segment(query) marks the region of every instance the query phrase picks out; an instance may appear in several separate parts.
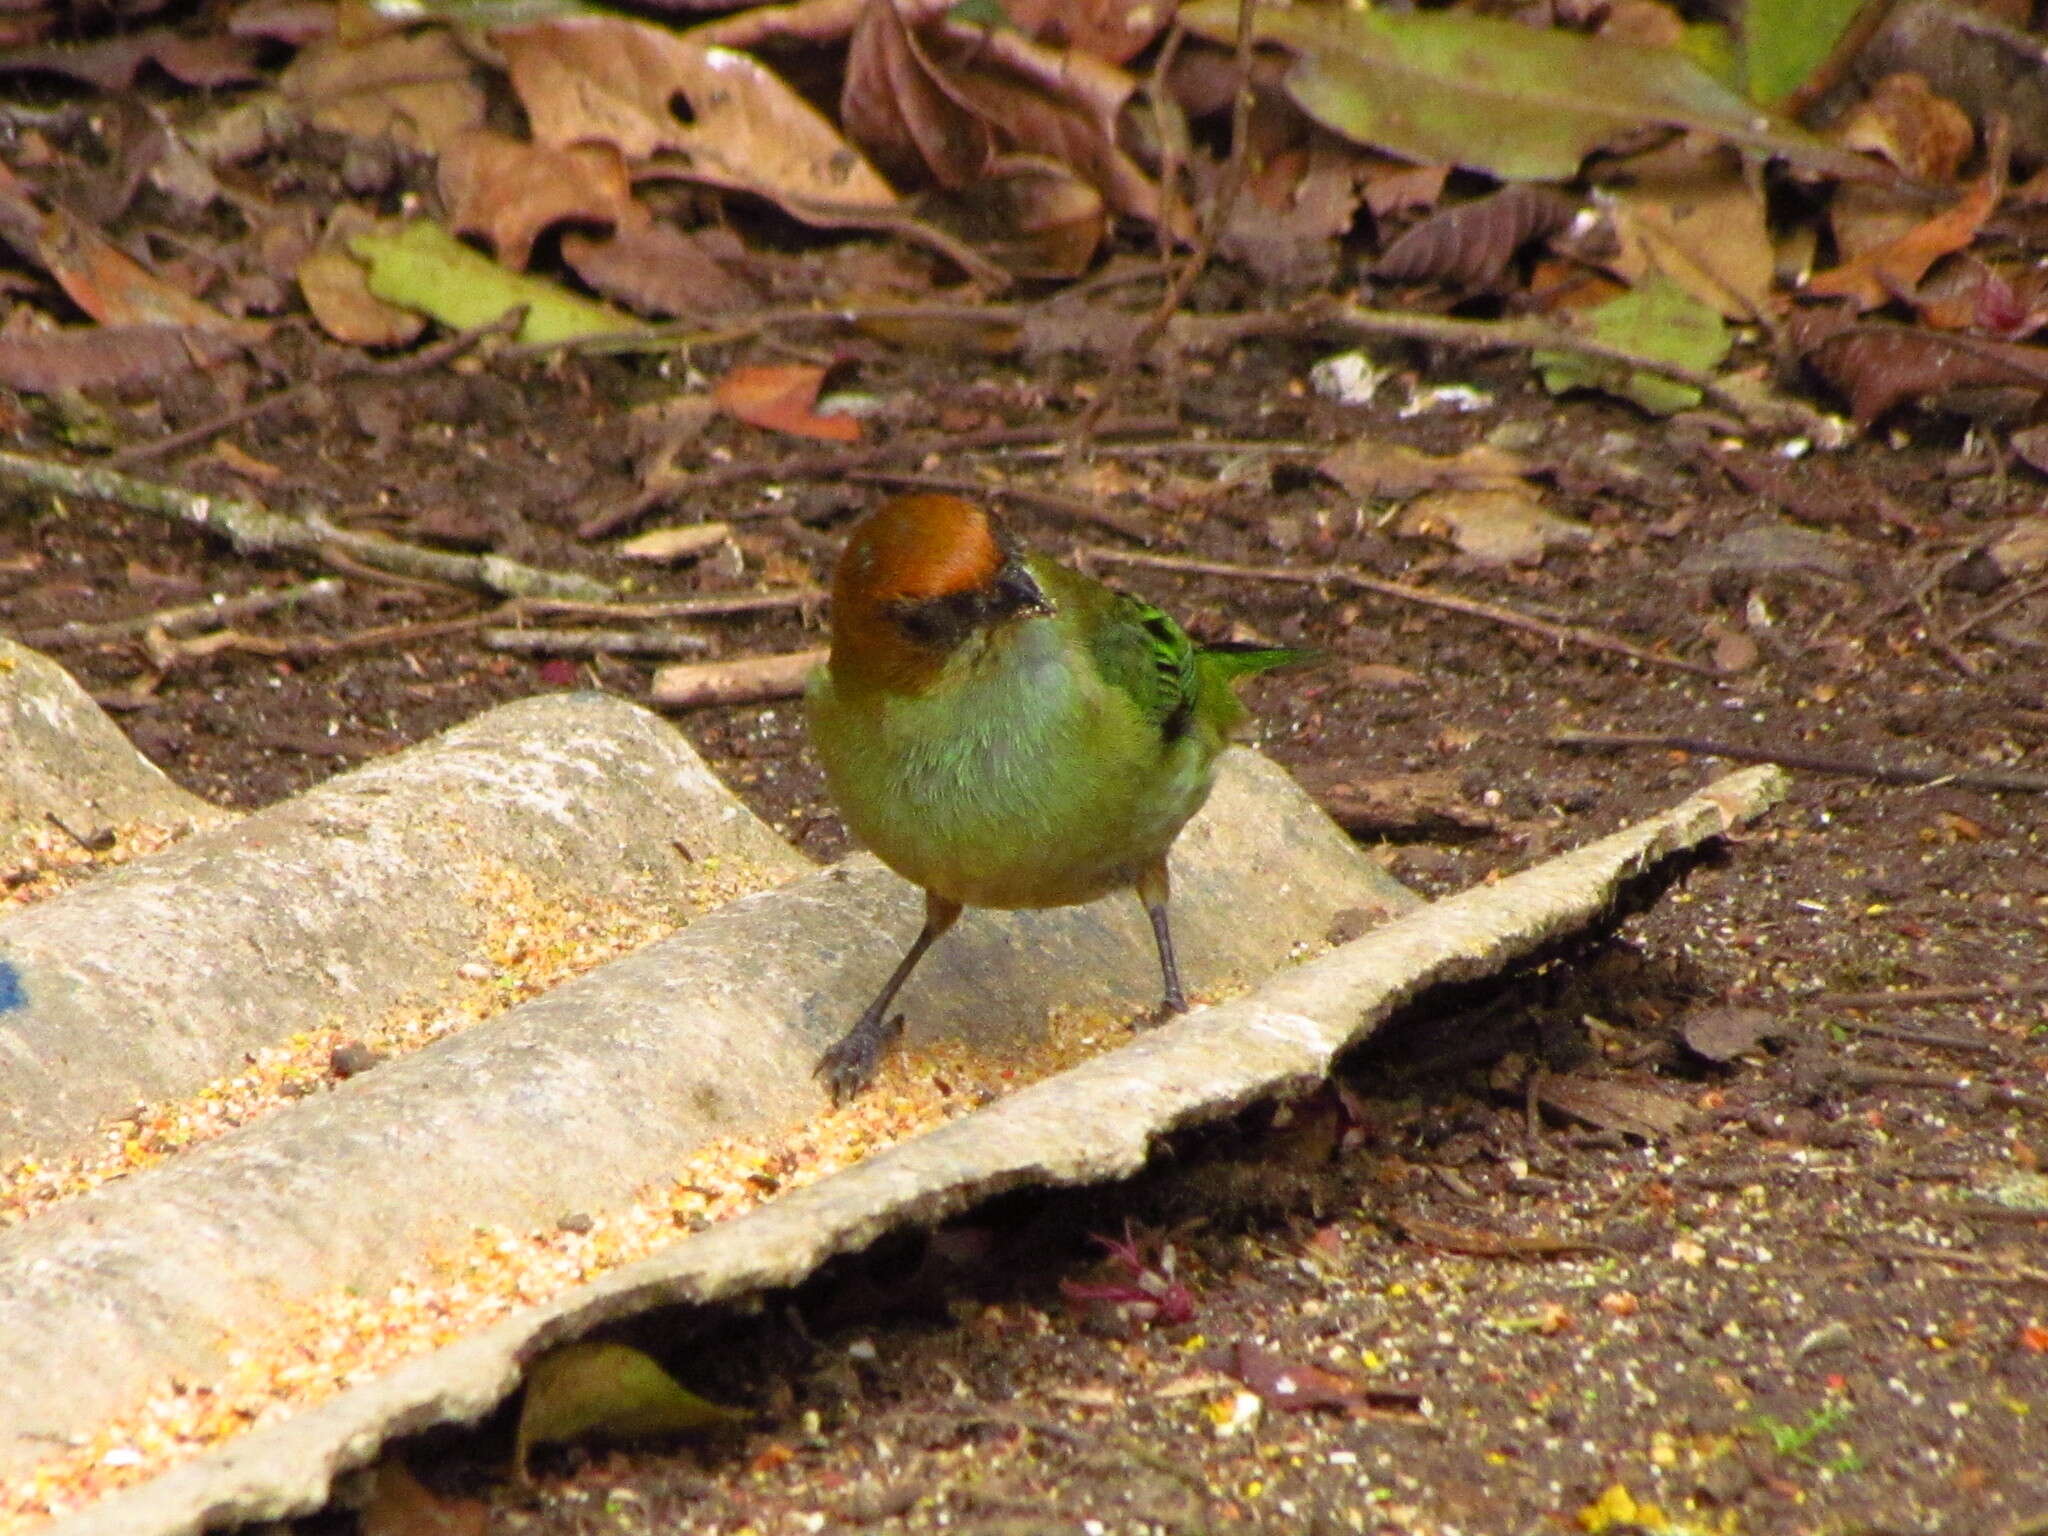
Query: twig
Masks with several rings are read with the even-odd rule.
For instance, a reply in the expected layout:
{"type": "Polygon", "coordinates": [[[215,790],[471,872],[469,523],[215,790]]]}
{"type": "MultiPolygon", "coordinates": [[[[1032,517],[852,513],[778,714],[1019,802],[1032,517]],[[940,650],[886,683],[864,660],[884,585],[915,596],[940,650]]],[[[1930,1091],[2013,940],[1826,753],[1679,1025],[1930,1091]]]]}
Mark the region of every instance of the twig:
{"type": "Polygon", "coordinates": [[[2001,1048],[1997,1043],[1942,1032],[1910,1030],[1856,1019],[1836,1020],[1837,1027],[1875,1038],[1936,1048],[1990,1054],[2001,1054],[2001,1048]]]}
{"type": "Polygon", "coordinates": [[[394,360],[357,363],[338,371],[330,378],[301,380],[210,420],[151,441],[129,445],[107,456],[107,464],[121,466],[169,454],[196,442],[206,440],[281,407],[306,399],[321,389],[355,377],[403,377],[427,371],[461,356],[491,336],[515,332],[524,321],[523,306],[484,324],[443,339],[406,356],[394,360]]]}
{"type": "MultiPolygon", "coordinates": [[[[1234,49],[1235,76],[1230,147],[1217,190],[1197,245],[1153,311],[1123,347],[1108,381],[1082,413],[1069,440],[1072,447],[1083,451],[1091,445],[1097,424],[1114,399],[1121,398],[1140,357],[1149,352],[1165,332],[1214,255],[1247,178],[1249,162],[1248,138],[1253,101],[1252,70],[1256,0],[1238,0],[1234,49]]],[[[1170,195],[1162,191],[1162,218],[1171,210],[1170,195]]]]}
{"type": "Polygon", "coordinates": [[[1012,484],[989,484],[969,478],[886,470],[853,471],[845,477],[852,481],[943,491],[965,496],[994,496],[1028,504],[1095,527],[1107,529],[1140,544],[1151,544],[1157,539],[1154,531],[1139,521],[1085,499],[1036,488],[1012,484]]]}
{"type": "Polygon", "coordinates": [[[339,595],[344,585],[336,578],[321,578],[311,582],[249,592],[240,595],[159,610],[124,619],[90,623],[77,621],[21,633],[18,637],[25,645],[42,648],[92,645],[131,640],[155,631],[170,637],[200,628],[220,626],[305,602],[321,602],[339,595]]]}
{"type": "Polygon", "coordinates": [[[952,323],[1021,328],[1029,307],[994,303],[983,305],[934,304],[821,307],[811,306],[782,306],[722,317],[713,325],[698,317],[645,327],[641,330],[595,335],[571,342],[511,346],[503,354],[514,357],[571,352],[586,355],[646,351],[655,346],[682,349],[741,341],[765,331],[814,325],[847,326],[871,322],[952,323]]]}
{"type": "Polygon", "coordinates": [[[673,656],[702,653],[712,646],[708,637],[680,630],[642,631],[585,628],[552,630],[545,629],[500,628],[484,630],[481,639],[488,650],[534,655],[621,656],[673,656]]]}
{"type": "Polygon", "coordinates": [[[800,694],[811,671],[825,660],[827,652],[820,648],[793,653],[702,663],[678,663],[658,670],[650,688],[649,701],[666,707],[683,708],[763,702],[800,694]]]}
{"type": "MultiPolygon", "coordinates": [[[[1093,456],[1113,458],[1193,457],[1222,454],[1239,455],[1325,456],[1332,451],[1329,445],[1294,440],[1228,439],[1193,438],[1151,442],[1099,443],[1090,448],[1093,456]]],[[[1030,445],[967,450],[966,456],[1029,460],[1064,458],[1064,445],[1030,445]]]]}
{"type": "Polygon", "coordinates": [[[441,619],[377,626],[338,637],[304,637],[288,642],[285,655],[312,658],[434,639],[471,630],[505,616],[515,605],[505,604],[490,611],[441,619]]]}
{"type": "Polygon", "coordinates": [[[1948,770],[1882,763],[1856,757],[1795,749],[1759,747],[1681,734],[1641,733],[1612,733],[1564,731],[1549,738],[1553,745],[1585,749],[1618,749],[1641,748],[1681,751],[1696,755],[1720,757],[1735,762],[1772,763],[1791,768],[1870,779],[1876,782],[1915,785],[1949,784],[1993,792],[2048,793],[2048,775],[1965,769],[1948,770]]]}
{"type": "Polygon", "coordinates": [[[1798,999],[1804,1005],[1834,1009],[1863,1010],[1882,1008],[1909,1008],[1934,1005],[2012,999],[2048,995],[2048,981],[2028,983],[1944,985],[1886,991],[1814,993],[1798,999]]]}
{"type": "Polygon", "coordinates": [[[1986,1278],[2010,1283],[2021,1281],[2048,1284],[2048,1270],[2026,1265],[2003,1262],[1972,1253],[1914,1244],[1881,1242],[1869,1243],[1864,1250],[1869,1256],[1894,1262],[1923,1262],[1938,1263],[1981,1274],[1986,1278]]]}
{"type": "Polygon", "coordinates": [[[1409,584],[1370,577],[1338,567],[1295,568],[1244,565],[1124,551],[1095,546],[1081,552],[1086,559],[1199,575],[1316,586],[1341,585],[1402,601],[1459,613],[1548,638],[1557,643],[1617,654],[1642,663],[1706,677],[1720,676],[1713,667],[1651,652],[1610,634],[1582,626],[1551,623],[1501,606],[1409,584]]]}
{"type": "Polygon", "coordinates": [[[520,615],[568,615],[629,620],[652,620],[715,617],[819,606],[824,602],[825,592],[815,587],[795,587],[750,593],[638,602],[612,602],[551,598],[524,598],[509,606],[520,615]]]}
{"type": "MultiPolygon", "coordinates": [[[[672,482],[657,498],[638,497],[600,511],[578,525],[578,536],[591,540],[620,531],[653,509],[662,500],[695,495],[734,484],[755,481],[836,479],[863,470],[919,463],[929,456],[953,457],[974,448],[1054,442],[1063,434],[1061,428],[1002,426],[946,436],[926,434],[891,441],[800,454],[780,461],[744,460],[711,467],[672,482]]],[[[1174,423],[1168,418],[1139,416],[1102,429],[1132,436],[1173,431],[1174,423]]],[[[772,506],[750,515],[766,516],[781,515],[785,509],[772,506]]],[[[722,515],[735,518],[750,516],[744,509],[722,515]]]]}
{"type": "Polygon", "coordinates": [[[580,575],[539,569],[495,555],[461,555],[428,549],[340,527],[314,511],[298,517],[277,513],[255,502],[198,493],[95,466],[78,466],[0,450],[0,479],[114,503],[191,526],[227,541],[240,554],[287,552],[325,559],[335,552],[378,570],[518,596],[561,597],[596,601],[611,594],[608,585],[580,575]]]}
{"type": "Polygon", "coordinates": [[[2048,591],[2048,578],[2023,586],[1984,608],[1978,614],[1946,631],[1940,638],[1944,643],[1953,646],[1990,621],[2012,608],[2048,591]]]}

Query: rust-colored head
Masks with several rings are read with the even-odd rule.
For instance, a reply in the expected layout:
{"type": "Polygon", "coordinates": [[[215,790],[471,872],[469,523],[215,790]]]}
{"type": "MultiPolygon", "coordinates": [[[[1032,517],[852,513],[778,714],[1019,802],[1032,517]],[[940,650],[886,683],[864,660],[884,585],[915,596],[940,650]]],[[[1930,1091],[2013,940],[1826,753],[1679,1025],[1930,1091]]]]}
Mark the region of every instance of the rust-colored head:
{"type": "Polygon", "coordinates": [[[917,691],[935,676],[949,653],[972,633],[1019,614],[1051,611],[1049,602],[1024,564],[1022,551],[986,511],[956,496],[918,493],[889,500],[855,528],[836,568],[832,593],[832,673],[842,683],[917,691]]]}

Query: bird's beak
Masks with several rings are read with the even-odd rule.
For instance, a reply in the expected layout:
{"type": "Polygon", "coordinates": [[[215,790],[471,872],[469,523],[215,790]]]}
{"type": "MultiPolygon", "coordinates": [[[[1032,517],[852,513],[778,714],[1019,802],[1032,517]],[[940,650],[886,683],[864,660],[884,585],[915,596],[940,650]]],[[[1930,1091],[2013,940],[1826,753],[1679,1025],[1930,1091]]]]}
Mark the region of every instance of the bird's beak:
{"type": "Polygon", "coordinates": [[[998,578],[997,586],[1004,607],[1011,616],[1021,617],[1050,615],[1055,612],[1054,606],[1038,582],[1021,562],[1012,562],[1005,567],[998,578]]]}

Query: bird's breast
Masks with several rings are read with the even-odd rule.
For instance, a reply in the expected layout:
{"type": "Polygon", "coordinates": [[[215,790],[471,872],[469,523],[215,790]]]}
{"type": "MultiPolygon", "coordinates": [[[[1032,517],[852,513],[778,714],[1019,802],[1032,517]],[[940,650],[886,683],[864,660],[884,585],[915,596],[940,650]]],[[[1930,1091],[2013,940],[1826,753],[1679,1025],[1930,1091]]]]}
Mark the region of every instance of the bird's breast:
{"type": "Polygon", "coordinates": [[[1006,907],[1049,906],[1085,901],[1132,883],[1140,869],[1159,856],[1206,795],[1216,753],[1190,737],[1170,744],[1065,644],[1054,620],[1029,620],[955,655],[938,685],[918,695],[842,695],[825,678],[811,700],[813,738],[840,808],[853,833],[903,877],[967,904],[1006,907]]]}

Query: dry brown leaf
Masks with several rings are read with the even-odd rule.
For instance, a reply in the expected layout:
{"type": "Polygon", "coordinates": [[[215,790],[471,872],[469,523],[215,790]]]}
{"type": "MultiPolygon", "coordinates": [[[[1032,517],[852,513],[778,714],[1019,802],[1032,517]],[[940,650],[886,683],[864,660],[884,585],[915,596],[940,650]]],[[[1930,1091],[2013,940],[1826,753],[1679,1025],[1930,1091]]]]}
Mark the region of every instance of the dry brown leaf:
{"type": "Polygon", "coordinates": [[[1576,212],[1576,202],[1549,188],[1518,183],[1466,203],[1441,210],[1404,232],[1373,265],[1373,277],[1391,282],[1435,282],[1463,290],[1490,288],[1499,281],[1516,252],[1531,241],[1544,239],[1569,225],[1576,212]]]}
{"type": "Polygon", "coordinates": [[[1033,39],[1121,65],[1143,50],[1164,28],[1174,8],[1157,0],[1008,0],[1005,8],[1009,22],[1033,39]]]}
{"type": "Polygon", "coordinates": [[[652,563],[674,563],[696,558],[715,548],[731,536],[732,526],[725,522],[704,523],[656,527],[616,544],[615,552],[622,557],[652,563]]]}
{"type": "Polygon", "coordinates": [[[920,168],[939,186],[960,189],[986,172],[1000,154],[1038,155],[1066,165],[1099,191],[1113,209],[1155,222],[1162,217],[1160,190],[1118,144],[1118,120],[1136,85],[1130,75],[1082,52],[1047,48],[1012,30],[993,31],[941,18],[919,26],[888,0],[868,0],[853,35],[841,98],[841,118],[850,134],[902,177],[920,168]]]}
{"type": "Polygon", "coordinates": [[[565,234],[561,243],[563,258],[591,288],[644,314],[659,316],[704,316],[742,312],[757,305],[759,294],[717,260],[711,248],[714,242],[699,234],[685,233],[666,223],[655,222],[619,230],[605,239],[577,233],[565,234]]]}
{"type": "Polygon", "coordinates": [[[1976,141],[1969,117],[1953,102],[1936,94],[1923,76],[1911,73],[1894,73],[1883,78],[1830,136],[1842,148],[1876,154],[1913,179],[1945,186],[1953,181],[1976,141]]]}
{"type": "Polygon", "coordinates": [[[60,206],[45,209],[24,183],[0,166],[0,236],[37,261],[49,272],[73,303],[95,320],[107,325],[191,327],[252,339],[268,333],[262,324],[231,319],[144,268],[69,209],[60,206]]]}
{"type": "Polygon", "coordinates": [[[848,415],[818,415],[813,409],[827,370],[810,364],[770,364],[737,366],[719,380],[713,390],[715,400],[735,418],[758,427],[826,441],[855,442],[861,439],[860,423],[848,415]]]}
{"type": "Polygon", "coordinates": [[[1901,236],[1808,280],[1805,291],[1812,296],[1851,298],[1859,311],[1877,308],[1897,297],[1909,297],[1935,261],[1969,246],[1998,201],[2004,178],[1994,170],[1969,185],[1952,208],[1919,224],[1901,236]]]}
{"type": "Polygon", "coordinates": [[[445,30],[430,29],[412,33],[385,33],[357,39],[342,32],[315,41],[294,57],[279,79],[280,91],[309,123],[326,130],[366,138],[385,138],[432,155],[441,152],[456,136],[483,125],[486,101],[470,58],[445,30]]]}
{"type": "Polygon", "coordinates": [[[1630,160],[1618,169],[1623,184],[1611,189],[1610,211],[1620,250],[1607,265],[1634,286],[1652,270],[1664,273],[1692,296],[1734,321],[1753,321],[1767,313],[1775,278],[1775,253],[1761,189],[1744,175],[1740,154],[1723,146],[1681,142],[1630,160]]]}
{"type": "Polygon", "coordinates": [[[1375,155],[1366,176],[1364,194],[1367,207],[1376,218],[1385,219],[1399,213],[1437,207],[1451,168],[1447,165],[1412,165],[1375,155]]]}
{"type": "Polygon", "coordinates": [[[1317,469],[1355,496],[1368,499],[1401,499],[1434,490],[1504,489],[1518,487],[1531,468],[1520,456],[1487,444],[1476,444],[1455,455],[1433,455],[1403,444],[1363,435],[1346,443],[1318,462],[1317,469]]]}
{"type": "Polygon", "coordinates": [[[185,37],[167,28],[155,28],[123,36],[111,37],[88,43],[14,49],[0,55],[0,76],[32,71],[60,74],[107,91],[130,90],[143,64],[152,63],[181,84],[208,90],[254,83],[262,79],[252,44],[235,37],[214,33],[185,37]]]}
{"type": "Polygon", "coordinates": [[[405,345],[416,339],[428,323],[424,315],[380,301],[369,291],[365,269],[339,244],[318,247],[299,266],[295,279],[316,322],[334,340],[353,346],[386,348],[405,345]]]}
{"type": "Polygon", "coordinates": [[[896,205],[896,193],[814,108],[759,60],[730,49],[703,45],[663,29],[623,18],[582,16],[495,31],[511,79],[539,143],[562,147],[593,140],[612,145],[633,162],[659,154],[680,155],[696,179],[802,205],[872,209],[896,205]]]}
{"type": "Polygon", "coordinates": [[[594,142],[560,147],[528,143],[486,128],[458,136],[439,157],[438,183],[451,225],[458,233],[479,235],[489,242],[500,263],[514,270],[526,269],[535,239],[555,224],[569,220],[627,230],[648,223],[648,213],[635,199],[623,159],[615,147],[594,142]]]}
{"type": "Polygon", "coordinates": [[[2041,347],[1952,336],[1916,327],[1865,325],[1837,328],[1824,316],[1801,316],[1792,331],[1807,364],[1846,398],[1858,427],[1867,427],[1902,403],[1917,402],[1939,409],[1943,396],[1958,390],[1992,388],[2039,394],[2048,390],[2048,362],[2041,347]]]}
{"type": "Polygon", "coordinates": [[[925,59],[903,16],[889,0],[868,0],[851,34],[840,106],[845,128],[891,176],[908,185],[928,179],[943,189],[962,189],[977,182],[997,153],[992,129],[943,86],[934,67],[925,59]]]}
{"type": "Polygon", "coordinates": [[[358,1515],[360,1536],[482,1536],[489,1522],[490,1506],[480,1500],[443,1495],[430,1490],[393,1453],[378,1464],[372,1477],[370,1497],[358,1515]]]}
{"type": "Polygon", "coordinates": [[[1397,532],[1449,540],[1461,553],[1484,565],[1537,565],[1551,549],[1589,541],[1592,532],[1584,525],[1549,512],[1530,488],[1506,488],[1436,491],[1410,502],[1395,523],[1397,532]]]}
{"type": "Polygon", "coordinates": [[[69,327],[52,331],[0,336],[0,384],[22,393],[45,394],[74,389],[145,384],[220,361],[238,349],[239,340],[214,328],[153,324],[69,327]]]}
{"type": "Polygon", "coordinates": [[[1374,161],[1369,151],[1316,127],[1303,144],[1268,157],[1264,169],[1247,183],[1248,196],[1238,199],[1220,245],[1221,254],[1243,263],[1268,284],[1283,288],[1327,284],[1336,267],[1340,239],[1351,230],[1363,200],[1365,180],[1374,161]]]}
{"type": "Polygon", "coordinates": [[[424,315],[378,299],[370,292],[366,269],[347,250],[350,239],[378,228],[378,220],[366,209],[353,204],[338,205],[320,233],[318,246],[298,262],[294,276],[315,322],[334,339],[348,345],[389,348],[407,345],[420,335],[428,323],[424,315]]]}
{"type": "Polygon", "coordinates": [[[1107,231],[1107,213],[1101,194],[1062,163],[1038,156],[1014,155],[996,158],[972,184],[951,195],[939,194],[925,204],[925,216],[934,224],[967,241],[1016,277],[1059,280],[1075,278],[1087,270],[1107,231]]]}

